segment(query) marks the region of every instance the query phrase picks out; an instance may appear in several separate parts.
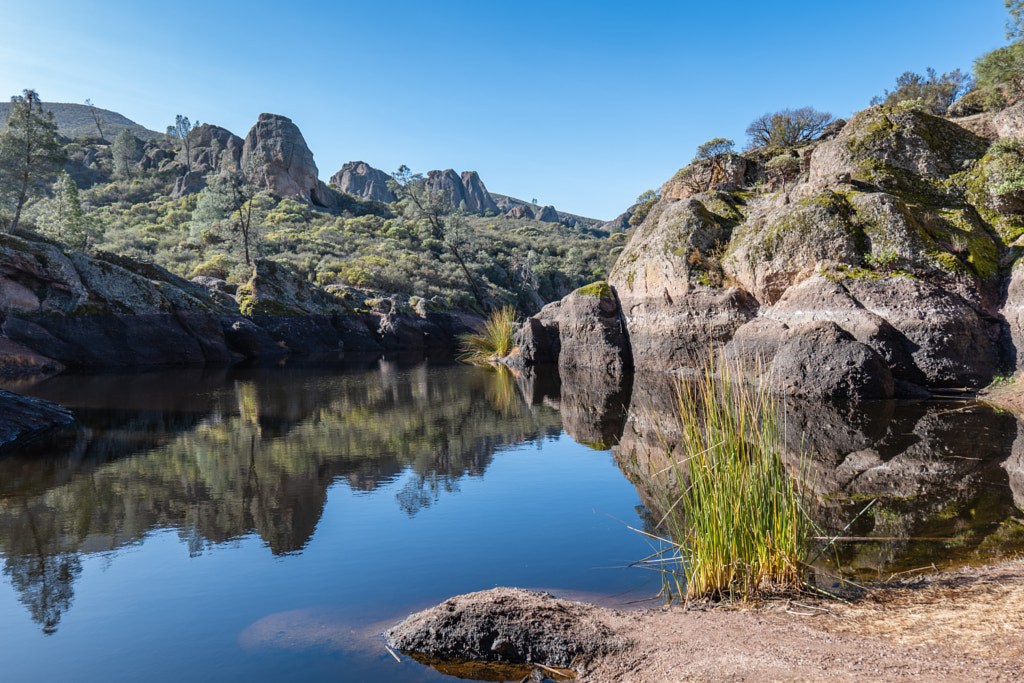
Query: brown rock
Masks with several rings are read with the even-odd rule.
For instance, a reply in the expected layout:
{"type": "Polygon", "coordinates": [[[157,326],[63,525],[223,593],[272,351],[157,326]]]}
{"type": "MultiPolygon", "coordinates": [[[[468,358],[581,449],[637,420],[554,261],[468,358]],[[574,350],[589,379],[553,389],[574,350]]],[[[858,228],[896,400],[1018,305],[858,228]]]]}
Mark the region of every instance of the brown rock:
{"type": "Polygon", "coordinates": [[[254,154],[262,154],[266,164],[266,176],[269,190],[275,195],[326,207],[330,202],[325,185],[318,180],[318,171],[310,151],[299,129],[289,118],[279,115],[263,113],[246,137],[242,153],[241,164],[245,166],[254,154]]]}
{"type": "Polygon", "coordinates": [[[396,201],[395,195],[388,187],[387,182],[392,179],[390,175],[361,161],[353,161],[344,164],[340,170],[330,178],[330,183],[336,186],[342,191],[355,196],[388,203],[396,201]]]}

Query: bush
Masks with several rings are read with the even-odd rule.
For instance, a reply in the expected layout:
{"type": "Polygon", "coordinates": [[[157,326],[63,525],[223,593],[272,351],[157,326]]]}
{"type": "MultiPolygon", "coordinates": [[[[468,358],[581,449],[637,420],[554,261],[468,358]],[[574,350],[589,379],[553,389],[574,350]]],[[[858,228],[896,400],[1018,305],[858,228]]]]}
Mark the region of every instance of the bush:
{"type": "Polygon", "coordinates": [[[974,89],[974,82],[969,75],[957,69],[939,76],[933,68],[928,67],[925,76],[909,71],[904,72],[896,79],[896,88],[891,92],[887,89],[882,96],[876,96],[870,101],[871,105],[883,104],[918,109],[934,115],[944,115],[951,104],[959,98],[974,89]],[[919,100],[919,105],[905,103],[919,100]]]}
{"type": "Polygon", "coordinates": [[[460,336],[461,350],[460,360],[472,362],[480,362],[489,360],[494,358],[507,356],[513,348],[513,341],[515,321],[515,309],[509,304],[491,313],[486,321],[482,330],[476,333],[460,336]]]}

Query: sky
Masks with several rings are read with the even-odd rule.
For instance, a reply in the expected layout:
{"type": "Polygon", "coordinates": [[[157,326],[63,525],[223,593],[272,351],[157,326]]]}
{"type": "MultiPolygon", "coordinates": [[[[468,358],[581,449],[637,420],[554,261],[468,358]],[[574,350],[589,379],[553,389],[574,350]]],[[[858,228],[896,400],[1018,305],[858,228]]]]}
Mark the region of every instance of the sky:
{"type": "Polygon", "coordinates": [[[623,211],[645,190],[658,187],[691,159],[698,144],[715,137],[733,138],[742,149],[748,124],[763,113],[808,105],[844,118],[865,107],[904,71],[969,69],[977,55],[1005,44],[1003,0],[863,0],[857,3],[791,2],[572,2],[521,0],[516,2],[292,0],[286,3],[179,0],[171,4],[118,1],[0,0],[4,39],[0,43],[0,98],[36,88],[44,102],[93,102],[161,133],[178,115],[224,127],[243,137],[263,111],[288,116],[299,126],[325,182],[347,161],[360,160],[391,173],[403,163],[419,173],[432,169],[477,170],[490,191],[553,205],[560,210],[607,221],[623,211]]]}

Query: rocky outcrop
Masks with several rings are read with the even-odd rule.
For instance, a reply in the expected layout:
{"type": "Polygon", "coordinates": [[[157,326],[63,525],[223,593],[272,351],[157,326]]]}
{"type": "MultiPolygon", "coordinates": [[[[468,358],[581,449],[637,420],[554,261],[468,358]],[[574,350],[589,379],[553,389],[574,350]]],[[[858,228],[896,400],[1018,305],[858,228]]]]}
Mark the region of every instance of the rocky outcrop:
{"type": "Polygon", "coordinates": [[[599,619],[600,607],[557,599],[549,594],[510,588],[496,588],[491,590],[454,597],[437,606],[412,615],[384,633],[389,646],[403,653],[428,655],[446,660],[476,660],[539,664],[558,667],[574,667],[597,655],[621,652],[628,646],[627,640],[616,634],[599,619]]]}
{"type": "Polygon", "coordinates": [[[265,165],[266,182],[270,191],[277,196],[289,198],[323,207],[330,207],[331,200],[325,184],[318,180],[318,170],[313,160],[313,156],[298,127],[288,118],[280,115],[263,113],[245,138],[241,159],[242,166],[248,164],[251,158],[261,159],[265,165]]]}
{"type": "MultiPolygon", "coordinates": [[[[735,340],[728,353],[747,360],[755,356],[778,371],[779,389],[786,393],[857,398],[920,395],[922,388],[983,387],[1007,362],[1021,364],[1017,350],[1024,341],[1024,271],[1016,268],[1005,290],[999,271],[1013,258],[1009,241],[1018,237],[1020,216],[1014,204],[993,201],[986,187],[986,139],[946,119],[899,107],[876,106],[860,113],[819,140],[797,150],[804,171],[782,191],[751,192],[743,183],[764,176],[764,151],[693,165],[663,186],[661,196],[629,238],[608,277],[620,304],[634,366],[640,370],[676,371],[706,357],[710,348],[735,340]],[[806,359],[823,364],[817,375],[806,359]],[[701,186],[717,186],[719,190],[696,192],[701,186]],[[824,356],[814,351],[815,343],[825,346],[824,356]]],[[[1014,132],[1015,113],[1007,109],[998,120],[1002,133],[1014,132]]]]}
{"type": "Polygon", "coordinates": [[[202,173],[221,169],[225,161],[233,168],[240,168],[245,141],[240,137],[221,127],[208,124],[203,124],[193,129],[189,135],[191,168],[195,171],[202,173]]]}
{"type": "Polygon", "coordinates": [[[539,221],[543,222],[556,223],[560,221],[560,216],[553,206],[548,205],[540,208],[540,210],[536,212],[534,218],[539,221]]]}
{"type": "Polygon", "coordinates": [[[344,351],[375,351],[455,346],[458,335],[471,331],[479,319],[450,312],[425,310],[419,315],[410,308],[382,312],[354,311],[349,303],[294,275],[288,268],[270,261],[258,261],[252,279],[232,294],[215,280],[204,284],[185,280],[158,266],[135,259],[100,253],[90,255],[64,250],[55,243],[27,233],[23,236],[0,235],[0,374],[9,377],[60,372],[65,366],[77,368],[222,364],[249,358],[272,360],[298,354],[338,354],[344,351]]]}
{"type": "Polygon", "coordinates": [[[340,170],[331,177],[330,183],[342,191],[355,196],[387,203],[395,202],[397,198],[388,186],[388,181],[392,179],[390,175],[361,161],[354,161],[344,164],[340,170]]]}
{"type": "Polygon", "coordinates": [[[464,171],[461,175],[467,211],[474,213],[484,213],[488,212],[495,213],[499,211],[496,203],[487,190],[476,171],[464,171]]]}
{"type": "Polygon", "coordinates": [[[55,403],[42,399],[20,395],[0,388],[0,451],[9,450],[31,438],[53,428],[71,423],[75,419],[71,411],[55,403]]]}
{"type": "Polygon", "coordinates": [[[534,211],[530,206],[523,204],[518,204],[511,207],[505,214],[506,218],[523,219],[534,219],[534,211]]]}
{"type": "Polygon", "coordinates": [[[451,169],[443,170],[433,170],[428,173],[426,180],[428,186],[432,192],[443,192],[448,197],[453,208],[463,208],[468,212],[473,213],[498,212],[498,206],[486,189],[475,170],[463,172],[461,176],[451,169]]]}
{"type": "MultiPolygon", "coordinates": [[[[619,306],[613,290],[606,282],[599,282],[576,290],[560,301],[546,305],[536,317],[552,339],[557,334],[557,361],[560,368],[565,369],[587,368],[601,370],[614,376],[632,368],[632,362],[629,344],[619,306]]],[[[556,355],[553,351],[547,350],[548,355],[556,355]]],[[[536,350],[534,354],[545,353],[536,350]]]]}

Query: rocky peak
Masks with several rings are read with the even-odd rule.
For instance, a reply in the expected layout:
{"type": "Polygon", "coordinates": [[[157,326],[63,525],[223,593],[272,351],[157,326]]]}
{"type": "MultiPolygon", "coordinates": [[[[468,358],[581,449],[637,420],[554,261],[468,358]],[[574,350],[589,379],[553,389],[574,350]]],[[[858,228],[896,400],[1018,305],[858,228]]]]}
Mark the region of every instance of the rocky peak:
{"type": "Polygon", "coordinates": [[[189,138],[191,149],[190,155],[192,168],[196,171],[206,172],[220,168],[223,153],[226,152],[234,166],[240,166],[244,144],[244,140],[227,129],[214,125],[204,124],[190,131],[189,138]]]}
{"type": "Polygon", "coordinates": [[[464,189],[464,193],[468,211],[476,213],[483,213],[489,211],[497,213],[498,208],[496,203],[487,190],[476,171],[465,171],[461,174],[461,178],[464,189]]]}
{"type": "Polygon", "coordinates": [[[386,183],[393,178],[383,171],[372,167],[362,161],[352,161],[343,165],[341,169],[331,177],[330,182],[344,192],[355,196],[388,203],[393,202],[397,199],[386,183]]]}
{"type": "Polygon", "coordinates": [[[326,187],[318,178],[318,170],[313,159],[313,155],[297,126],[288,118],[280,115],[263,113],[247,135],[244,144],[241,161],[244,166],[254,154],[261,153],[265,160],[268,189],[274,194],[325,207],[330,204],[326,187]]]}

